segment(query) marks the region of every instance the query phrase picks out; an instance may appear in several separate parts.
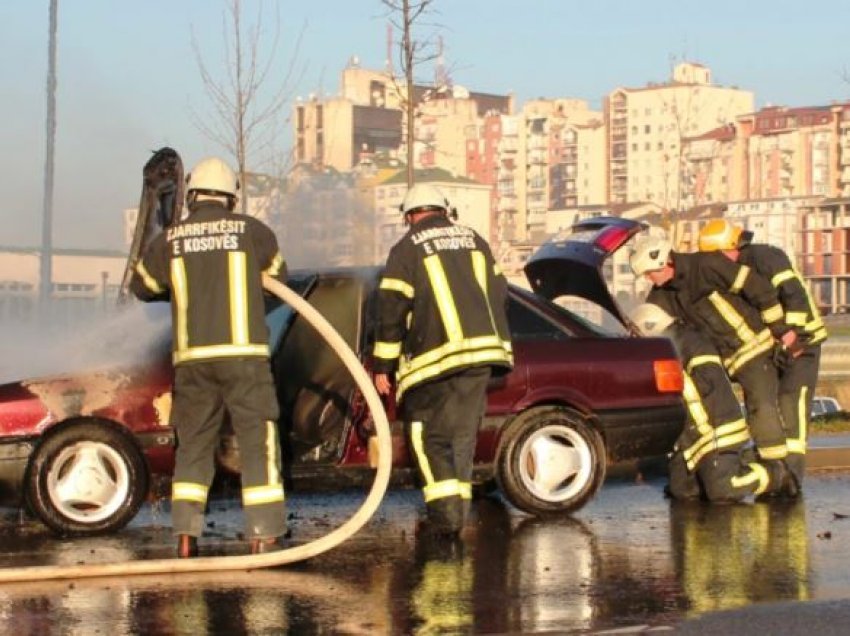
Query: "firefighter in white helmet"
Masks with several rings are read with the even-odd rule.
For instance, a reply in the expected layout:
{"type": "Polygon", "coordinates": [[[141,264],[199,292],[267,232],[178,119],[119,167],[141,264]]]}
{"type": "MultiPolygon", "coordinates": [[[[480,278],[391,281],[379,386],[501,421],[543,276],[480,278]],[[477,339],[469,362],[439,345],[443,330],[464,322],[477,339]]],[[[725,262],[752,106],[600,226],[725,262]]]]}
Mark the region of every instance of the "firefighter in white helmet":
{"type": "MultiPolygon", "coordinates": [[[[794,334],[787,324],[775,290],[761,275],[716,253],[680,253],[673,250],[668,240],[644,235],[636,240],[629,262],[635,274],[644,276],[654,284],[645,300],[656,304],[678,319],[701,330],[718,350],[727,374],[743,388],[748,426],[760,458],[766,461],[784,461],[788,453],[785,434],[777,402],[778,376],[772,358],[774,339],[790,342],[794,334]]],[[[789,487],[788,495],[796,496],[797,492],[789,487]]]]}
{"type": "Polygon", "coordinates": [[[791,474],[782,462],[763,462],[743,459],[741,451],[751,440],[745,420],[716,348],[701,331],[677,320],[655,303],[643,303],[635,308],[629,317],[644,336],[669,337],[676,347],[684,368],[684,398],[687,410],[686,424],[674,447],[669,464],[669,495],[675,499],[704,498],[711,502],[724,503],[739,501],[748,496],[787,491],[795,486],[791,474]]]}
{"type": "Polygon", "coordinates": [[[785,313],[785,319],[795,332],[797,342],[792,342],[790,347],[783,343],[777,344],[774,359],[779,369],[778,401],[788,439],[788,463],[801,485],[805,472],[805,458],[812,398],[817,384],[821,344],[827,337],[827,332],[817,307],[805,283],[784,251],[772,245],[753,243],[751,233],[725,219],[715,219],[708,222],[699,232],[699,247],[701,251],[718,251],[734,262],[747,266],[770,281],[777,291],[779,300],[785,313]]]}
{"type": "Polygon", "coordinates": [[[471,497],[471,475],[477,431],[484,413],[487,383],[492,373],[503,374],[512,368],[513,358],[506,313],[507,283],[486,242],[472,229],[451,223],[452,207],[441,192],[429,184],[417,184],[409,189],[400,208],[410,229],[390,251],[379,285],[374,367],[376,388],[386,396],[395,383],[395,395],[400,404],[411,449],[419,469],[426,506],[428,535],[456,537],[464,525],[471,497]]]}
{"type": "Polygon", "coordinates": [[[277,425],[279,410],[269,362],[268,332],[264,319],[264,293],[260,276],[264,273],[284,282],[286,269],[273,231],[255,218],[234,214],[239,187],[236,175],[223,160],[213,157],[200,161],[186,179],[189,216],[160,232],[136,267],[130,289],[143,301],[170,300],[172,305],[174,386],[170,419],[177,436],[176,463],[172,488],[172,523],[178,539],[177,554],[181,559],[198,555],[197,539],[202,535],[209,488],[215,475],[214,452],[226,412],[235,431],[241,455],[242,499],[251,553],[271,550],[285,530],[284,493],[277,425]]]}

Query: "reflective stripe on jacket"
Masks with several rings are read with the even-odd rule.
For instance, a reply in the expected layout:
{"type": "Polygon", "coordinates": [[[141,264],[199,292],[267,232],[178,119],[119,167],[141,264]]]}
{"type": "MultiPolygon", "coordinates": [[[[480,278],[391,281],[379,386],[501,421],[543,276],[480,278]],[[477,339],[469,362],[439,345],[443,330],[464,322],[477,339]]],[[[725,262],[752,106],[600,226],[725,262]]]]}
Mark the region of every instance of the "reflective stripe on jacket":
{"type": "Polygon", "coordinates": [[[777,291],[779,299],[785,313],[785,320],[790,327],[794,328],[801,340],[806,344],[819,344],[827,338],[827,332],[819,311],[805,282],[783,250],[767,244],[751,244],[741,247],[738,262],[750,267],[770,281],[777,291]]]}
{"type": "Polygon", "coordinates": [[[374,357],[374,370],[379,373],[396,373],[398,399],[413,386],[466,368],[481,366],[510,369],[514,363],[506,314],[507,282],[495,262],[487,243],[470,228],[453,224],[442,215],[433,215],[415,224],[390,251],[378,289],[378,319],[374,357]]]}
{"type": "Polygon", "coordinates": [[[173,336],[173,364],[217,359],[269,357],[269,350],[261,274],[266,273],[283,282],[286,276],[286,268],[273,232],[254,217],[234,214],[216,202],[206,202],[199,205],[188,217],[158,234],[135,269],[131,289],[141,300],[171,300],[173,336]]]}
{"type": "Polygon", "coordinates": [[[733,262],[718,252],[702,252],[690,254],[671,253],[675,273],[673,279],[662,286],[652,288],[646,301],[658,304],[672,315],[703,330],[710,338],[722,357],[727,371],[732,375],[750,360],[772,349],[775,339],[788,330],[776,291],[767,280],[750,268],[733,262]]]}

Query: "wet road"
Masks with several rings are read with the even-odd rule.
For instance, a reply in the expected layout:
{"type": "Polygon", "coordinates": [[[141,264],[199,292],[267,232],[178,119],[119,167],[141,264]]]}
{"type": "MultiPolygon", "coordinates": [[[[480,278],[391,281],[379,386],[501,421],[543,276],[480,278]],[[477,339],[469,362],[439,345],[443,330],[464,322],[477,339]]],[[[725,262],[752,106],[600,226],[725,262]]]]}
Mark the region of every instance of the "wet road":
{"type": "MultiPolygon", "coordinates": [[[[324,633],[363,634],[602,632],[624,628],[631,633],[682,628],[687,620],[759,604],[850,599],[850,474],[810,475],[802,502],[730,506],[672,505],[662,497],[663,478],[610,480],[592,503],[573,518],[543,521],[521,515],[494,499],[477,500],[461,545],[430,545],[415,534],[420,497],[415,491],[390,493],[375,518],[349,542],[308,562],[273,571],[215,574],[158,576],[21,584],[0,586],[0,615],[7,630],[13,624],[15,634],[241,634],[324,633]]],[[[93,539],[55,540],[35,522],[21,521],[11,510],[2,515],[0,567],[30,564],[98,562],[169,556],[172,546],[167,510],[148,506],[131,526],[117,535],[93,539]]],[[[290,496],[292,539],[298,543],[321,535],[353,513],[361,500],[360,494],[290,496]]],[[[207,554],[234,554],[246,550],[239,538],[241,515],[231,500],[214,501],[207,535],[200,549],[207,554]]]]}

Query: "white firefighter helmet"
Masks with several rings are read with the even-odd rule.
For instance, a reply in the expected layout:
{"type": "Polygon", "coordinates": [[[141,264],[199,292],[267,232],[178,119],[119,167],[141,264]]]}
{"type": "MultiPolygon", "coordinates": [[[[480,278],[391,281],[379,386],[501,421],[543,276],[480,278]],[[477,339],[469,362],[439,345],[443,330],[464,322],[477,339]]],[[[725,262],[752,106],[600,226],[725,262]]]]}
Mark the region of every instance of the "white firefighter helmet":
{"type": "Polygon", "coordinates": [[[640,276],[648,272],[663,269],[668,262],[672,246],[668,240],[656,236],[646,235],[638,238],[635,243],[633,251],[630,256],[629,261],[630,266],[635,275],[640,276]]]}
{"type": "Polygon", "coordinates": [[[427,184],[414,184],[407,192],[400,207],[401,212],[405,215],[419,209],[441,209],[447,212],[451,211],[448,199],[434,186],[427,184]]]}
{"type": "Polygon", "coordinates": [[[630,317],[632,321],[644,336],[659,336],[676,320],[672,316],[659,306],[653,303],[644,303],[637,306],[631,313],[630,317]]]}
{"type": "Polygon", "coordinates": [[[207,157],[195,165],[187,177],[187,192],[196,191],[203,194],[222,195],[227,195],[235,198],[239,189],[239,183],[235,173],[224,161],[216,157],[207,157]]]}

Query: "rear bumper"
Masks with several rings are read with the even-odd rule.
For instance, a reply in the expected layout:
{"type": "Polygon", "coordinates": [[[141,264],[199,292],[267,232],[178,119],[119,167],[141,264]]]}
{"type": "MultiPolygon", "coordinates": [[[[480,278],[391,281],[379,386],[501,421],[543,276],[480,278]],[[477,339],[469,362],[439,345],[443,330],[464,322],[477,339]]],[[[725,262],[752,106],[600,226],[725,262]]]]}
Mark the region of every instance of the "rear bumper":
{"type": "Polygon", "coordinates": [[[670,452],[685,423],[685,410],[682,404],[661,407],[596,412],[599,428],[605,440],[608,452],[609,462],[613,463],[625,460],[636,459],[665,455],[670,452]]]}

